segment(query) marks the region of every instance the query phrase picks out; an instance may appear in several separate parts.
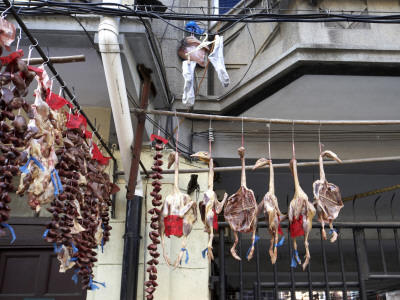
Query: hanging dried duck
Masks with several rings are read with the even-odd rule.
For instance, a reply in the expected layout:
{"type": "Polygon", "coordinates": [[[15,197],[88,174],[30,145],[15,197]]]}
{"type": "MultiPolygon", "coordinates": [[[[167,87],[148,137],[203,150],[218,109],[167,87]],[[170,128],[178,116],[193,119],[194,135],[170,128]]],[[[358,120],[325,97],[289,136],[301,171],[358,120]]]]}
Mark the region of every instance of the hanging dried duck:
{"type": "Polygon", "coordinates": [[[282,244],[283,240],[278,244],[278,234],[283,234],[283,233],[280,227],[280,222],[286,218],[286,215],[282,214],[279,208],[277,198],[275,195],[274,176],[274,171],[272,161],[265,158],[258,159],[253,169],[254,170],[260,168],[266,165],[269,165],[270,175],[269,187],[269,191],[265,195],[258,207],[259,212],[263,209],[265,217],[271,237],[269,252],[271,259],[272,264],[276,263],[277,255],[277,247],[282,244]]]}
{"type": "Polygon", "coordinates": [[[172,235],[176,236],[179,238],[183,236],[182,248],[174,264],[175,269],[181,261],[186,250],[186,264],[188,261],[188,253],[185,247],[187,238],[193,228],[193,224],[197,221],[197,209],[195,204],[191,199],[189,195],[181,193],[179,189],[179,160],[178,153],[176,150],[175,153],[171,153],[169,159],[169,167],[175,162],[174,186],[172,194],[167,195],[162,207],[162,213],[159,219],[159,226],[161,243],[163,250],[163,255],[167,264],[170,265],[170,260],[165,250],[164,235],[168,237],[172,235]]]}
{"type": "Polygon", "coordinates": [[[312,221],[315,215],[316,211],[314,207],[310,201],[308,201],[308,197],[302,189],[299,183],[298,175],[297,170],[297,162],[294,157],[290,162],[290,167],[293,174],[295,186],[295,193],[293,198],[290,203],[288,215],[289,219],[291,236],[293,239],[294,252],[291,266],[296,268],[297,264],[296,261],[301,265],[301,261],[298,254],[297,250],[296,237],[305,235],[305,241],[304,243],[306,251],[305,260],[302,266],[304,271],[309,262],[310,256],[308,238],[310,232],[312,228],[312,221]]]}
{"type": "Polygon", "coordinates": [[[213,229],[218,230],[218,214],[221,213],[228,195],[225,192],[224,199],[220,202],[218,201],[217,196],[213,189],[214,181],[214,165],[213,160],[207,152],[202,151],[191,155],[191,157],[198,158],[205,161],[209,161],[209,166],[208,189],[205,191],[203,200],[199,202],[199,209],[204,226],[204,231],[209,234],[209,242],[207,247],[204,251],[203,257],[206,251],[209,262],[214,259],[212,251],[212,243],[214,234],[213,229]]]}
{"type": "Polygon", "coordinates": [[[324,223],[329,221],[329,226],[331,230],[332,234],[331,242],[333,243],[337,238],[337,233],[333,226],[332,222],[336,219],[339,213],[340,209],[344,206],[342,200],[339,187],[338,187],[332,183],[329,183],[326,179],[323,164],[323,157],[326,156],[340,163],[341,161],[336,154],[331,151],[327,150],[320,154],[319,159],[320,175],[320,179],[315,181],[313,184],[314,204],[317,212],[318,217],[318,221],[322,223],[322,234],[324,239],[327,239],[326,234],[324,228],[324,223]]]}
{"type": "Polygon", "coordinates": [[[253,232],[252,243],[247,255],[247,259],[249,260],[253,257],[255,244],[259,238],[256,236],[256,232],[258,221],[257,219],[258,211],[257,203],[252,190],[248,189],[246,185],[245,164],[244,154],[246,150],[242,147],[239,147],[238,152],[241,159],[242,166],[241,181],[241,187],[236,193],[228,198],[225,204],[224,212],[224,216],[235,236],[235,241],[231,249],[231,253],[234,258],[238,260],[242,260],[237,254],[235,249],[238,242],[238,232],[244,233],[253,232]]]}

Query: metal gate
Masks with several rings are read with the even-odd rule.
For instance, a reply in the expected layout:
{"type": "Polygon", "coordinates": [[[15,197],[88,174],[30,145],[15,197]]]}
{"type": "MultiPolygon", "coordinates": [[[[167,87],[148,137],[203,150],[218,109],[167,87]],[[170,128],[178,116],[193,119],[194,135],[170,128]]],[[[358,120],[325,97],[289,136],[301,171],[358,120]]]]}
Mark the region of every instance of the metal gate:
{"type": "MultiPolygon", "coordinates": [[[[215,248],[216,260],[212,267],[213,273],[210,279],[212,299],[308,299],[331,299],[386,299],[382,295],[388,291],[400,290],[400,250],[398,230],[400,226],[400,222],[338,222],[333,224],[340,235],[334,245],[322,239],[321,230],[321,224],[314,222],[312,232],[314,236],[319,235],[320,252],[311,251],[311,262],[303,273],[291,267],[289,262],[278,259],[276,265],[271,265],[268,254],[264,249],[260,251],[260,245],[256,243],[255,258],[255,279],[243,272],[244,260],[238,262],[238,287],[229,288],[229,274],[225,260],[230,258],[229,247],[229,226],[227,222],[219,222],[219,238],[214,245],[220,244],[215,248]],[[336,261],[327,256],[326,247],[336,247],[336,261]],[[320,259],[323,272],[314,272],[313,267],[313,259],[320,259]],[[333,261],[329,262],[341,271],[335,272],[331,271],[328,265],[328,259],[333,261]],[[355,272],[350,272],[350,265],[354,259],[355,272]],[[269,281],[262,280],[261,274],[271,277],[269,281]],[[306,280],[297,281],[298,277],[306,278],[306,280]],[[253,285],[251,289],[244,287],[249,284],[253,285]],[[267,266],[266,258],[270,267],[267,266]]],[[[286,253],[289,258],[293,256],[291,236],[286,233],[285,247],[278,247],[278,253],[286,253]]],[[[238,254],[242,257],[245,242],[240,235],[238,247],[238,254]]],[[[259,222],[257,231],[266,230],[267,226],[266,222],[259,222]]],[[[288,227],[288,223],[281,223],[283,229],[288,227]]],[[[315,239],[311,242],[315,245],[318,240],[315,239]]],[[[298,245],[302,242],[298,239],[298,245]]]]}

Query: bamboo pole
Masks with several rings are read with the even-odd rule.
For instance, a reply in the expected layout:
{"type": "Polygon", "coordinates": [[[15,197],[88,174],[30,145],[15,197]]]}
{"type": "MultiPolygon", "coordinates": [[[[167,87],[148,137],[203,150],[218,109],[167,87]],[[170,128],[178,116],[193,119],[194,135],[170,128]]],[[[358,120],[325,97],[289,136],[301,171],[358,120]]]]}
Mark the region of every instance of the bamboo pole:
{"type": "MultiPolygon", "coordinates": [[[[376,162],[391,161],[400,160],[400,156],[396,156],[392,157],[368,158],[362,159],[358,159],[342,160],[342,164],[350,164],[367,163],[376,162]]],[[[234,166],[230,167],[215,167],[213,172],[234,172],[241,171],[241,166],[234,166]]],[[[189,173],[204,173],[209,172],[208,168],[199,169],[193,168],[195,169],[180,169],[179,172],[180,174],[189,173]]],[[[305,167],[318,166],[320,161],[316,161],[314,162],[301,162],[296,165],[299,167],[305,167]]],[[[289,168],[289,163],[283,163],[281,164],[274,164],[274,168],[289,168]]],[[[324,161],[324,165],[338,165],[339,163],[335,161],[324,161]]],[[[164,170],[162,174],[174,174],[174,170],[164,170]]],[[[251,170],[255,165],[245,166],[245,170],[251,170]]],[[[123,171],[118,171],[115,175],[124,175],[123,171]]],[[[269,165],[260,168],[258,169],[269,168],[269,165]]],[[[154,173],[154,171],[148,171],[148,175],[154,173]]],[[[142,171],[141,174],[145,174],[142,171]]]]}
{"type": "Polygon", "coordinates": [[[350,201],[361,198],[367,197],[373,195],[398,189],[400,189],[400,184],[396,185],[374,190],[368,192],[362,193],[347,197],[342,199],[343,202],[350,201]]]}
{"type": "MultiPolygon", "coordinates": [[[[58,63],[56,64],[64,63],[81,62],[86,61],[85,55],[77,55],[73,56],[69,56],[55,57],[50,57],[49,59],[53,64],[58,63]]],[[[29,60],[29,64],[32,65],[39,65],[44,63],[44,62],[43,58],[32,58],[29,60]]],[[[27,63],[28,61],[28,59],[22,59],[23,61],[27,63]]]]}
{"type": "Polygon", "coordinates": [[[236,117],[216,115],[212,115],[189,113],[177,112],[173,111],[155,110],[146,110],[134,108],[130,108],[132,113],[141,113],[157,115],[175,116],[180,117],[184,117],[188,119],[194,119],[218,121],[230,121],[259,123],[263,123],[267,124],[271,123],[280,124],[286,124],[291,125],[295,124],[300,125],[400,125],[400,120],[300,120],[278,119],[259,118],[249,117],[236,117]]]}

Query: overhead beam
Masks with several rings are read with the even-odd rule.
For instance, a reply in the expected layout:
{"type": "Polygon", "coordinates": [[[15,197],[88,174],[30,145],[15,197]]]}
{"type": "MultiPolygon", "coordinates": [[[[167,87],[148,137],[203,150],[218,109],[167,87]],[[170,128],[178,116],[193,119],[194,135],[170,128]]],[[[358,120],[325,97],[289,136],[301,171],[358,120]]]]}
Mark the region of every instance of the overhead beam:
{"type": "Polygon", "coordinates": [[[147,110],[134,108],[130,108],[132,113],[140,113],[156,115],[161,115],[183,117],[189,119],[211,120],[214,121],[242,122],[259,123],[270,124],[272,123],[277,124],[300,125],[400,125],[400,120],[301,120],[279,119],[265,118],[243,117],[236,117],[216,115],[204,114],[186,113],[173,111],[155,110],[147,110]]]}

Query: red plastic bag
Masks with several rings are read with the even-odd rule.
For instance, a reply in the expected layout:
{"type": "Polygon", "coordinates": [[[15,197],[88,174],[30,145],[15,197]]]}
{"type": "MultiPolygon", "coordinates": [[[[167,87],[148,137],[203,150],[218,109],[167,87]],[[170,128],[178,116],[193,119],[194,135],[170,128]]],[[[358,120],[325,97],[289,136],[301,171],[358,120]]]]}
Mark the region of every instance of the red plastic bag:
{"type": "Polygon", "coordinates": [[[57,95],[58,94],[51,93],[50,89],[48,89],[47,92],[46,102],[52,109],[57,110],[61,109],[64,105],[68,105],[71,109],[73,107],[71,103],[67,100],[64,98],[57,95]]]}
{"type": "Polygon", "coordinates": [[[7,56],[3,57],[0,57],[0,58],[2,65],[10,64],[15,59],[23,57],[24,54],[22,50],[18,50],[12,53],[7,56]]]}
{"type": "Polygon", "coordinates": [[[108,166],[109,164],[109,159],[110,161],[111,157],[105,157],[103,156],[102,158],[97,160],[99,164],[105,165],[108,166]]]}
{"type": "Polygon", "coordinates": [[[181,237],[183,234],[183,219],[176,215],[172,215],[165,218],[164,219],[165,231],[165,235],[168,237],[172,235],[174,235],[178,237],[181,237]]]}
{"type": "Polygon", "coordinates": [[[214,211],[213,222],[213,228],[216,230],[218,230],[218,216],[215,210],[216,209],[212,209],[213,213],[214,211]]]}
{"type": "Polygon", "coordinates": [[[68,114],[70,113],[65,112],[67,118],[66,127],[72,129],[76,128],[80,128],[83,130],[85,130],[87,126],[87,122],[86,118],[82,115],[78,114],[74,115],[68,114]]]}
{"type": "Polygon", "coordinates": [[[99,160],[100,160],[104,157],[103,156],[97,145],[94,142],[93,144],[93,148],[91,152],[93,156],[92,155],[92,159],[99,160]]]}
{"type": "Polygon", "coordinates": [[[290,226],[290,231],[292,239],[294,237],[303,236],[305,233],[303,227],[303,215],[300,215],[298,221],[295,217],[294,219],[290,226]]]}

